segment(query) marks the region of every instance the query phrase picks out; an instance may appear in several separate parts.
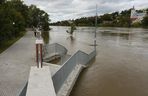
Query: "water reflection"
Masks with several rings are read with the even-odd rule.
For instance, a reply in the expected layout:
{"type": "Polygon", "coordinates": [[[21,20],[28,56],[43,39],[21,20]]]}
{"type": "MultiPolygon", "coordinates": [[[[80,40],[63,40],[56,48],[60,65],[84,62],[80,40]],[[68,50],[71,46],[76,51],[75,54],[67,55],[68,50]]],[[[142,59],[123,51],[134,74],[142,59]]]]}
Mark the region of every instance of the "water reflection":
{"type": "Polygon", "coordinates": [[[110,36],[123,37],[123,39],[129,40],[129,39],[133,34],[134,36],[134,33],[129,31],[130,30],[125,30],[127,31],[100,31],[101,35],[104,36],[110,36]]]}
{"type": "Polygon", "coordinates": [[[43,39],[45,44],[48,44],[49,43],[50,35],[49,36],[50,32],[48,31],[43,31],[42,34],[43,39]]]}
{"type": "Polygon", "coordinates": [[[68,40],[70,40],[72,42],[76,39],[72,36],[68,36],[67,39],[68,40]]]}
{"type": "Polygon", "coordinates": [[[143,37],[143,41],[146,42],[148,42],[148,35],[147,37],[143,37]]]}

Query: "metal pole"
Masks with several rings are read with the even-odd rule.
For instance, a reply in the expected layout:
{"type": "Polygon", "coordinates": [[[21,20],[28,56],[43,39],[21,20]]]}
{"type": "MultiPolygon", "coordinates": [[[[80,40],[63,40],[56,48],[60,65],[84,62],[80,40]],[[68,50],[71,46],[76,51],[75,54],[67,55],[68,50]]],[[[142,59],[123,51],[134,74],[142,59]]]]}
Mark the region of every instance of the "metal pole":
{"type": "Polygon", "coordinates": [[[95,39],[96,37],[97,25],[97,4],[96,6],[96,10],[95,23],[95,39]]]}
{"type": "Polygon", "coordinates": [[[96,6],[96,10],[95,23],[95,28],[94,41],[94,48],[96,51],[96,45],[97,47],[96,42],[96,37],[97,25],[97,4],[96,6]]]}
{"type": "Polygon", "coordinates": [[[40,57],[41,67],[41,69],[43,64],[42,63],[43,58],[42,60],[42,44],[40,44],[40,57]]]}
{"type": "Polygon", "coordinates": [[[38,53],[39,55],[38,50],[38,44],[36,44],[36,59],[38,69],[39,67],[39,62],[38,53]]]}

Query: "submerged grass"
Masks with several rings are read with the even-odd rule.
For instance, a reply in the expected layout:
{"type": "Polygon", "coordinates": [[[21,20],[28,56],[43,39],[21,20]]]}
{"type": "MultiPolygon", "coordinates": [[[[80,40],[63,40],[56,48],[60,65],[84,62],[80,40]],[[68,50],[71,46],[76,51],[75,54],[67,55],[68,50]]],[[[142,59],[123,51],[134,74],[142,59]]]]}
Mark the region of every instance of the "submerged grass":
{"type": "Polygon", "coordinates": [[[0,54],[12,45],[22,37],[25,35],[26,31],[25,32],[21,32],[20,36],[17,37],[10,40],[5,41],[0,44],[0,54]]]}

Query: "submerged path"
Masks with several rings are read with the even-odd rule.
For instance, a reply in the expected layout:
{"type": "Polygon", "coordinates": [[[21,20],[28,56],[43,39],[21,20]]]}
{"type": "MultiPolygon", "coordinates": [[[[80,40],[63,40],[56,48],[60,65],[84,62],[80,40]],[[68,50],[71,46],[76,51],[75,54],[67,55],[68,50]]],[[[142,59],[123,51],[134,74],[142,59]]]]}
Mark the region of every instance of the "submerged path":
{"type": "Polygon", "coordinates": [[[18,96],[20,92],[25,85],[26,81],[27,82],[29,74],[30,67],[33,63],[35,66],[35,38],[32,31],[27,31],[26,35],[24,36],[14,44],[2,53],[0,55],[0,96],[18,96]]]}

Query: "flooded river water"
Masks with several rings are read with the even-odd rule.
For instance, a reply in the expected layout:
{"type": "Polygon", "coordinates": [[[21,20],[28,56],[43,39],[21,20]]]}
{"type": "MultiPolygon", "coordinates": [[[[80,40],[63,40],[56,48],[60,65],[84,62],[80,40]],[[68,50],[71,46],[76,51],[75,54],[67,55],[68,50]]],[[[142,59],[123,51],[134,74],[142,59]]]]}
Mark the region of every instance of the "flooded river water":
{"type": "MultiPolygon", "coordinates": [[[[97,31],[97,54],[96,58],[92,64],[81,73],[70,95],[71,96],[148,96],[148,29],[134,28],[129,29],[127,28],[98,28],[97,31]],[[133,34],[127,35],[121,35],[103,34],[103,32],[122,32],[129,32],[133,34]]],[[[68,50],[68,54],[72,54],[79,50],[79,49],[88,53],[90,53],[94,48],[93,46],[89,46],[93,44],[94,32],[94,28],[92,27],[81,27],[77,28],[77,29],[73,35],[73,37],[70,37],[68,33],[65,31],[69,28],[67,27],[51,27],[52,29],[50,32],[50,43],[58,43],[64,45],[68,50]]]]}

